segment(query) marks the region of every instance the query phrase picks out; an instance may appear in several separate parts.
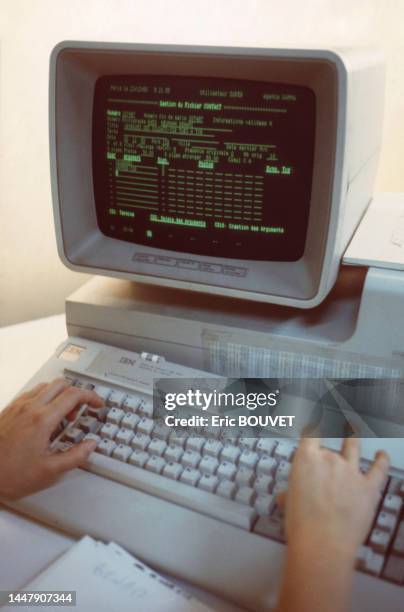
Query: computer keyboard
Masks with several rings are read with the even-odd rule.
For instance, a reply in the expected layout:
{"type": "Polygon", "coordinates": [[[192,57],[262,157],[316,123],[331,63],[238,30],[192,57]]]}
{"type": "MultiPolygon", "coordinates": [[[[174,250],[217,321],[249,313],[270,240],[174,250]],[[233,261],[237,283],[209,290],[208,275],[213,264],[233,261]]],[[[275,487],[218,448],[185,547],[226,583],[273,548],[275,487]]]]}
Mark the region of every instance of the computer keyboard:
{"type": "MultiPolygon", "coordinates": [[[[108,386],[89,377],[68,372],[67,377],[71,384],[94,389],[105,402],[105,408],[99,409],[88,407],[74,425],[67,430],[58,447],[62,452],[84,439],[97,440],[97,447],[85,467],[89,471],[181,506],[269,539],[284,543],[283,514],[276,502],[277,493],[286,488],[296,445],[292,440],[264,437],[254,438],[238,437],[226,438],[219,428],[208,437],[182,436],[153,420],[153,405],[150,395],[115,385],[108,386]]],[[[400,585],[404,585],[404,480],[392,475],[387,481],[367,539],[358,551],[357,569],[378,578],[400,585]]],[[[361,469],[366,471],[370,462],[361,460],[361,469]]]]}

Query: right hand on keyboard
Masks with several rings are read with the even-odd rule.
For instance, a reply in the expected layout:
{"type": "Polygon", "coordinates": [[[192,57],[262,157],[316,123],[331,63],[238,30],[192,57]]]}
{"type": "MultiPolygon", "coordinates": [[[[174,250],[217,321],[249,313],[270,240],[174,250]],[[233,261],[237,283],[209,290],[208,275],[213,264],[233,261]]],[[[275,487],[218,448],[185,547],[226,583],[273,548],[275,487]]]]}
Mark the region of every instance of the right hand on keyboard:
{"type": "Polygon", "coordinates": [[[379,451],[371,467],[365,475],[359,470],[360,444],[358,439],[346,439],[340,454],[321,448],[319,439],[306,438],[301,441],[292,465],[287,492],[280,494],[278,502],[285,505],[285,525],[288,542],[284,575],[277,612],[342,612],[348,608],[348,604],[356,553],[359,546],[364,541],[372,523],[386,479],[389,466],[389,458],[385,452],[379,451]]]}
{"type": "Polygon", "coordinates": [[[288,541],[304,540],[317,541],[323,548],[325,543],[351,552],[354,558],[358,547],[365,539],[371,525],[380,497],[381,490],[385,484],[389,465],[388,455],[383,451],[378,452],[374,462],[367,473],[363,474],[359,469],[360,449],[360,440],[356,438],[346,438],[340,454],[320,447],[320,439],[304,438],[296,452],[289,480],[288,490],[281,494],[279,502],[285,505],[285,527],[288,541]]]}
{"type": "Polygon", "coordinates": [[[0,498],[16,499],[49,486],[64,472],[82,464],[96,447],[96,443],[90,440],[82,442],[64,453],[51,454],[49,446],[52,435],[65,417],[69,417],[80,405],[85,403],[97,408],[103,406],[103,401],[92,391],[71,386],[63,379],[58,379],[49,384],[42,383],[17,398],[0,413],[0,498]]]}

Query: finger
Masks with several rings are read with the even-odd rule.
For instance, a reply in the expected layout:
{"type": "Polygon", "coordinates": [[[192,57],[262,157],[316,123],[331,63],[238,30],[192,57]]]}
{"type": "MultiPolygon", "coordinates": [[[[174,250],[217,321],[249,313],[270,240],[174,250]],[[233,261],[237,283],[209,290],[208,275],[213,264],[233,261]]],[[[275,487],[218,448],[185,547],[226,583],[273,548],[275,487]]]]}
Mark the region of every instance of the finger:
{"type": "Polygon", "coordinates": [[[321,439],[320,438],[310,437],[305,437],[300,440],[299,448],[302,450],[309,451],[318,450],[320,447],[320,443],[321,439]]]}
{"type": "Polygon", "coordinates": [[[349,437],[344,439],[341,451],[342,456],[349,462],[355,465],[359,465],[360,453],[360,438],[349,437]]]}
{"type": "Polygon", "coordinates": [[[100,407],[104,405],[103,401],[97,394],[92,391],[75,387],[69,387],[57,396],[53,401],[46,405],[46,410],[51,420],[51,425],[55,428],[58,423],[68,414],[83,404],[89,404],[95,407],[100,407]]]}
{"type": "Polygon", "coordinates": [[[51,470],[58,474],[62,473],[66,471],[80,466],[86,461],[91,453],[95,450],[97,443],[95,440],[84,440],[67,451],[54,454],[47,459],[51,468],[51,470]]]}
{"type": "Polygon", "coordinates": [[[375,456],[375,460],[373,464],[368,471],[365,476],[375,488],[378,491],[382,490],[385,484],[390,463],[389,455],[383,450],[379,450],[375,456]]]}
{"type": "Polygon", "coordinates": [[[69,421],[72,422],[76,419],[79,409],[79,407],[77,407],[67,414],[65,418],[69,421]]]}
{"type": "Polygon", "coordinates": [[[37,395],[36,400],[42,404],[46,404],[50,402],[56,398],[61,393],[70,386],[69,382],[62,378],[58,378],[52,382],[44,389],[37,395]]]}

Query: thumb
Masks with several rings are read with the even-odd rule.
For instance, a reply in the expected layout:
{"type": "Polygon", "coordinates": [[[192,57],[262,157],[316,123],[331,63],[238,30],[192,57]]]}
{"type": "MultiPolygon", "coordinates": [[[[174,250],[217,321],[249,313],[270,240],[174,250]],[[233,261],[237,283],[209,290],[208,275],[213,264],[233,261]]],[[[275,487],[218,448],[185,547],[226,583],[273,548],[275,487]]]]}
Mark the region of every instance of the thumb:
{"type": "Polygon", "coordinates": [[[55,472],[61,473],[80,466],[86,461],[91,453],[95,450],[97,443],[95,440],[85,440],[65,452],[57,453],[48,458],[55,472]]]}

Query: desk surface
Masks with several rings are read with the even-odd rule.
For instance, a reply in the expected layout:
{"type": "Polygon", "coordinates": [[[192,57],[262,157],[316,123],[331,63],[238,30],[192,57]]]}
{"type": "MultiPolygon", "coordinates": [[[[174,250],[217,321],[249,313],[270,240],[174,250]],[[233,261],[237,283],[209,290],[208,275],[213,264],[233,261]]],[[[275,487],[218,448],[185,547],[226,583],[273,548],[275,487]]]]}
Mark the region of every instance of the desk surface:
{"type": "MultiPolygon", "coordinates": [[[[0,590],[10,590],[20,588],[30,580],[71,545],[74,539],[67,535],[56,531],[0,506],[0,547],[8,553],[0,556],[0,590]]],[[[67,334],[64,315],[58,315],[47,318],[23,323],[0,329],[0,410],[5,406],[53,353],[58,344],[64,340],[67,334]]],[[[212,595],[188,585],[183,585],[196,597],[218,612],[237,612],[242,610],[226,603],[212,595]]]]}

